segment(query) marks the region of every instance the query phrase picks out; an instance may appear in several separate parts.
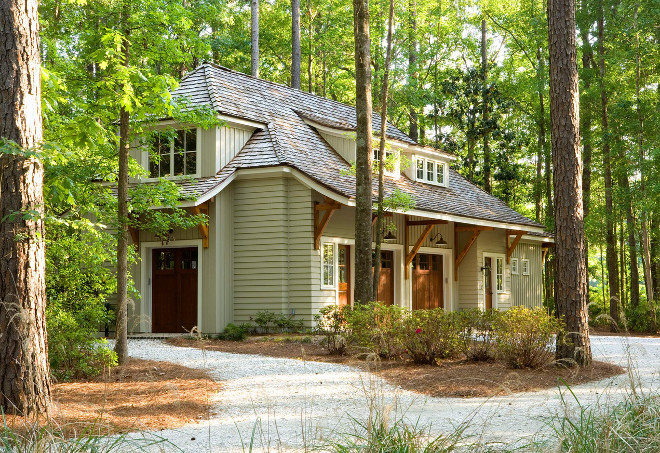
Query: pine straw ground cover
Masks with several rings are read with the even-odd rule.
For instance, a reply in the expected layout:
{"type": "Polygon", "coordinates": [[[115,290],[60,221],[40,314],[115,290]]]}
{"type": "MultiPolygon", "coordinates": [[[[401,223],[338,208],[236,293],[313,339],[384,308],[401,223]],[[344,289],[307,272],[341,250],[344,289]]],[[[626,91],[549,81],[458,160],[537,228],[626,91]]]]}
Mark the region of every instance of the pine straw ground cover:
{"type": "Polygon", "coordinates": [[[256,354],[265,356],[334,363],[354,366],[375,373],[390,383],[408,390],[435,397],[487,397],[539,390],[556,387],[560,378],[571,386],[602,379],[624,373],[625,369],[612,364],[596,361],[588,367],[569,369],[552,365],[539,369],[511,369],[501,362],[474,362],[466,360],[442,360],[438,366],[424,365],[416,365],[411,362],[378,360],[378,361],[361,360],[357,357],[329,355],[325,349],[319,345],[309,341],[309,337],[304,341],[291,335],[251,337],[242,342],[213,340],[202,340],[179,337],[168,339],[167,343],[178,346],[200,348],[231,353],[256,354]]]}
{"type": "MultiPolygon", "coordinates": [[[[130,358],[127,363],[92,379],[52,384],[53,410],[49,426],[68,437],[73,437],[84,433],[88,435],[106,435],[147,429],[158,430],[177,427],[212,416],[212,395],[220,390],[220,384],[214,381],[207,372],[170,363],[135,359],[130,358]]],[[[6,424],[9,429],[19,432],[28,428],[33,430],[33,425],[20,417],[6,415],[6,424]]]]}

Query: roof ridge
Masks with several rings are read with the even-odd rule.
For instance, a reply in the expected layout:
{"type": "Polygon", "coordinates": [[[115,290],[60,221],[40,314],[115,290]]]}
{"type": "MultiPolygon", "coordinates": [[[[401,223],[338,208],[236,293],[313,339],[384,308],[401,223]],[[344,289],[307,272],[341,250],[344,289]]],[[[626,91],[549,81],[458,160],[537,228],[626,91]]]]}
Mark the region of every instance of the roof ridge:
{"type": "Polygon", "coordinates": [[[275,126],[275,122],[271,121],[271,122],[267,124],[267,127],[271,143],[273,144],[273,150],[277,159],[281,163],[286,162],[286,160],[283,161],[279,152],[282,146],[277,135],[275,126]]]}
{"type": "Polygon", "coordinates": [[[218,106],[217,106],[214,92],[211,87],[212,81],[210,78],[208,69],[208,65],[204,64],[203,65],[199,66],[204,68],[204,76],[207,92],[211,101],[211,103],[213,110],[217,110],[218,106]]]}

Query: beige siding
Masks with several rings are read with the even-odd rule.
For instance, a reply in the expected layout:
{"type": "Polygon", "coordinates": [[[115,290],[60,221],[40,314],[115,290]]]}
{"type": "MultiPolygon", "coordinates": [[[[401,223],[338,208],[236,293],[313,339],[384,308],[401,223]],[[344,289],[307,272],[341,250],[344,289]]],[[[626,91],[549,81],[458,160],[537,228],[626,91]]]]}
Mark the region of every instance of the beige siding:
{"type": "Polygon", "coordinates": [[[520,241],[513,253],[511,257],[519,259],[519,274],[515,275],[511,275],[511,306],[538,307],[542,306],[542,249],[539,243],[524,242],[520,241]],[[520,260],[529,258],[529,275],[523,275],[520,260]]]}
{"type": "MultiPolygon", "coordinates": [[[[481,273],[479,270],[480,266],[477,256],[477,247],[474,243],[469,251],[465,256],[458,269],[458,309],[461,310],[479,308],[479,292],[481,273]]],[[[472,232],[460,232],[458,235],[458,246],[455,253],[459,255],[472,236],[472,232]]]]}
{"type": "Polygon", "coordinates": [[[209,157],[214,159],[212,167],[214,170],[212,174],[214,174],[221,169],[235,157],[249,139],[254,131],[254,129],[222,126],[216,129],[216,138],[214,143],[215,147],[209,147],[209,157]]]}
{"type": "Polygon", "coordinates": [[[333,148],[336,151],[348,162],[354,162],[356,159],[356,146],[354,137],[347,133],[346,137],[340,137],[322,132],[320,134],[333,148]]]}

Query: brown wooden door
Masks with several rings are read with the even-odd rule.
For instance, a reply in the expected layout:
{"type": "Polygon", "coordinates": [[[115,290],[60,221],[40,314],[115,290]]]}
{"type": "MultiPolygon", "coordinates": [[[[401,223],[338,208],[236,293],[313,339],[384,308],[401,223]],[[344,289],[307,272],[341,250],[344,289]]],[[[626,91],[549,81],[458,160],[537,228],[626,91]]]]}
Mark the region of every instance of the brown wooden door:
{"type": "Polygon", "coordinates": [[[492,260],[489,256],[484,259],[484,269],[485,307],[488,310],[492,309],[492,297],[493,293],[492,288],[492,260]]]}
{"type": "Polygon", "coordinates": [[[444,308],[444,290],[443,259],[443,255],[417,254],[414,259],[412,265],[412,289],[413,309],[423,309],[444,308]]]}
{"type": "Polygon", "coordinates": [[[350,246],[346,245],[338,245],[338,304],[341,306],[350,304],[350,250],[350,246]]]}
{"type": "Polygon", "coordinates": [[[198,249],[194,248],[181,248],[153,249],[152,254],[152,333],[175,333],[188,331],[197,325],[197,310],[198,256],[198,249]]]}
{"type": "Polygon", "coordinates": [[[387,305],[394,305],[394,253],[391,251],[381,251],[381,268],[378,288],[378,292],[376,296],[376,300],[387,305]]]}

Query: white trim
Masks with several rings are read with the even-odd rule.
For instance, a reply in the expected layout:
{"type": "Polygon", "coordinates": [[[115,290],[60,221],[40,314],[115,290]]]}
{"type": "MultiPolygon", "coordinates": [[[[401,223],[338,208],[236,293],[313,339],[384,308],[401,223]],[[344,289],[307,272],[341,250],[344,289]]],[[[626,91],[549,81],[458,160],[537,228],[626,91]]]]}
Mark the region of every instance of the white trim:
{"type": "Polygon", "coordinates": [[[140,322],[140,331],[148,333],[152,333],[152,298],[151,283],[153,279],[152,270],[152,249],[179,248],[197,246],[198,252],[198,259],[197,318],[197,323],[198,329],[202,330],[203,290],[203,248],[202,239],[195,239],[191,240],[175,240],[173,245],[164,245],[160,242],[140,242],[140,258],[141,256],[140,271],[141,278],[140,291],[141,295],[140,308],[141,317],[140,322]]]}
{"type": "Polygon", "coordinates": [[[337,290],[338,286],[338,280],[337,278],[338,268],[337,251],[338,253],[337,242],[330,240],[322,240],[320,244],[320,263],[321,267],[320,272],[320,286],[321,290],[337,290]],[[332,248],[333,259],[332,268],[333,275],[332,276],[332,284],[326,284],[324,276],[325,268],[325,263],[324,259],[325,255],[325,247],[331,244],[332,248]]]}
{"type": "Polygon", "coordinates": [[[526,276],[530,275],[530,260],[528,259],[521,259],[521,274],[526,276]],[[526,267],[525,265],[526,263],[526,267]]]}
{"type": "MultiPolygon", "coordinates": [[[[196,174],[174,175],[159,177],[143,177],[138,179],[139,182],[155,182],[162,178],[171,181],[175,181],[179,179],[190,178],[201,178],[201,156],[202,148],[201,143],[202,137],[201,128],[191,124],[171,122],[173,127],[174,125],[175,132],[180,130],[187,131],[192,131],[194,128],[196,135],[196,174]]],[[[140,163],[142,168],[146,170],[147,174],[150,174],[150,153],[146,142],[142,147],[140,163]]],[[[170,169],[173,169],[174,163],[174,152],[173,148],[174,144],[172,141],[170,144],[170,169]]],[[[163,129],[163,127],[159,127],[154,129],[155,130],[163,129]]]]}
{"type": "MultiPolygon", "coordinates": [[[[486,258],[490,258],[494,260],[494,270],[492,267],[490,272],[491,278],[491,287],[493,290],[492,309],[499,309],[499,302],[500,294],[507,294],[506,275],[506,263],[505,254],[493,252],[488,252],[484,251],[482,257],[482,267],[485,267],[486,258]],[[502,259],[502,290],[497,290],[497,260],[502,259]]],[[[486,286],[484,280],[484,272],[480,271],[480,277],[482,284],[483,307],[485,310],[485,296],[486,286]]],[[[493,265],[493,261],[491,261],[491,266],[493,265]]]]}
{"type": "Polygon", "coordinates": [[[246,129],[263,129],[268,123],[262,123],[240,118],[227,115],[223,114],[217,114],[215,117],[227,123],[218,127],[226,126],[235,127],[246,129]]]}
{"type": "Polygon", "coordinates": [[[518,258],[511,258],[510,262],[510,266],[511,274],[514,275],[518,275],[519,273],[519,263],[518,258]]]}
{"type": "Polygon", "coordinates": [[[414,180],[420,182],[436,186],[445,187],[449,187],[449,173],[448,162],[440,160],[435,156],[430,158],[422,155],[412,155],[413,165],[413,170],[412,175],[414,176],[414,180]],[[418,161],[423,161],[423,174],[422,178],[418,178],[418,166],[417,168],[418,161]],[[433,176],[432,180],[427,179],[428,173],[428,165],[430,161],[433,165],[433,176]],[[438,168],[441,164],[443,171],[442,169],[443,182],[441,183],[437,182],[438,168]]]}

